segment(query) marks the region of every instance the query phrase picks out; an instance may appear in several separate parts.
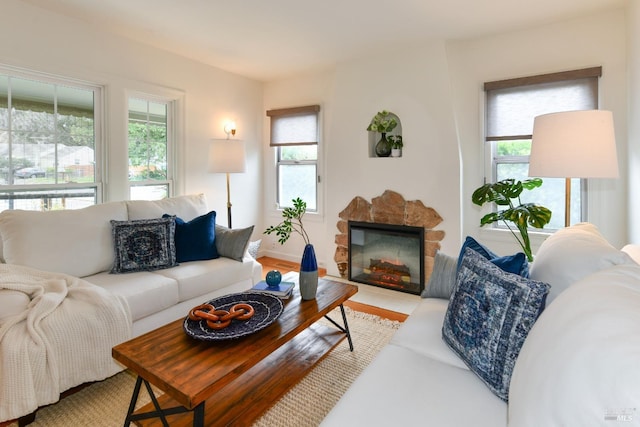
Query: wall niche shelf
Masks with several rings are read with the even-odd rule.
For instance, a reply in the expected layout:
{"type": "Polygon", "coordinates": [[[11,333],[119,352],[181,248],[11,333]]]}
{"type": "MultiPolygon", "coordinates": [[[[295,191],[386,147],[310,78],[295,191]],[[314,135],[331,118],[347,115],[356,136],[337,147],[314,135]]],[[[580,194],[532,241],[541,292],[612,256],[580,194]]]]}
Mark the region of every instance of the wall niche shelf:
{"type": "MultiPolygon", "coordinates": [[[[395,158],[402,157],[402,153],[403,149],[400,150],[399,156],[392,157],[392,155],[386,156],[381,157],[376,154],[376,146],[380,140],[382,136],[381,132],[367,131],[368,137],[368,154],[370,158],[395,158]]],[[[387,112],[387,117],[394,118],[397,122],[397,126],[391,131],[386,134],[387,139],[391,136],[402,136],[402,125],[399,116],[392,112],[387,112]]],[[[373,117],[370,123],[373,123],[374,119],[373,117]]]]}

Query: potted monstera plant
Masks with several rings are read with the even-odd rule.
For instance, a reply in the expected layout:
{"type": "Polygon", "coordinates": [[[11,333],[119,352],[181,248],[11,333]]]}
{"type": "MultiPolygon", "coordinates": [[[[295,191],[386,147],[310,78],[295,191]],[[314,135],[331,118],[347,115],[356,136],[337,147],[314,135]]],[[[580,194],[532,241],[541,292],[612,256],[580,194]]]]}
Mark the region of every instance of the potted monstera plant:
{"type": "Polygon", "coordinates": [[[521,246],[529,262],[533,262],[533,257],[527,227],[542,228],[550,222],[552,212],[546,207],[533,203],[522,203],[520,197],[523,190],[530,190],[540,187],[543,181],[539,178],[533,178],[522,181],[513,179],[507,179],[492,183],[485,184],[474,191],[472,195],[472,202],[480,206],[486,203],[495,203],[499,210],[484,215],[481,220],[481,226],[501,221],[505,224],[521,246]],[[514,231],[510,223],[511,223],[519,230],[520,238],[514,231]]]}

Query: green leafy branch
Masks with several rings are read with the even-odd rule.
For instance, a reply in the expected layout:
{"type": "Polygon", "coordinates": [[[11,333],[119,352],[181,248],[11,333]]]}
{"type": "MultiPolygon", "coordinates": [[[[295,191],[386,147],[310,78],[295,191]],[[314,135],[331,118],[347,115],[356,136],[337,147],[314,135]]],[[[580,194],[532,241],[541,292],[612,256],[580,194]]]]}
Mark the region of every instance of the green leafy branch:
{"type": "Polygon", "coordinates": [[[268,227],[264,232],[264,234],[271,234],[275,232],[278,237],[278,241],[280,244],[284,244],[294,232],[300,234],[306,245],[310,243],[309,237],[303,225],[302,218],[306,211],[306,202],[299,198],[292,199],[293,207],[287,207],[283,209],[282,214],[284,220],[277,225],[268,227]]]}

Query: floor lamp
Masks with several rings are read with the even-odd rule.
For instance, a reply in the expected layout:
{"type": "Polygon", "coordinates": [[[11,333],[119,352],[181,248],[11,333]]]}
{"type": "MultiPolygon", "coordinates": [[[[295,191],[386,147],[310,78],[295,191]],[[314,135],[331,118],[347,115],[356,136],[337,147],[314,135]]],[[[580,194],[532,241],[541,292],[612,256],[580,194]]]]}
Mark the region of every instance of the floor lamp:
{"type": "Polygon", "coordinates": [[[232,229],[232,220],[231,209],[232,205],[230,199],[230,173],[241,173],[246,171],[245,149],[243,141],[230,139],[223,139],[219,140],[212,140],[209,152],[209,173],[226,173],[227,201],[228,228],[232,229]]]}
{"type": "Polygon", "coordinates": [[[534,120],[532,143],[529,164],[529,177],[558,177],[565,178],[565,227],[570,226],[571,178],[618,178],[618,168],[613,118],[611,111],[595,110],[585,110],[554,113],[537,116],[534,120]]]}

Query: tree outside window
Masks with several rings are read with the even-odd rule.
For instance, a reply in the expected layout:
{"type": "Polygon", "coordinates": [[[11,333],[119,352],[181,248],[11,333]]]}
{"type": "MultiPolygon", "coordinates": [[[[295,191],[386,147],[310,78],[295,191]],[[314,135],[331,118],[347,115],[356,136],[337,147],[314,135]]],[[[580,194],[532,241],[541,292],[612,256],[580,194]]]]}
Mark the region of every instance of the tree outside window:
{"type": "Polygon", "coordinates": [[[167,197],[170,193],[169,144],[170,102],[160,102],[132,97],[129,101],[128,144],[129,163],[128,176],[130,184],[130,195],[131,199],[155,200],[167,197]]]}

